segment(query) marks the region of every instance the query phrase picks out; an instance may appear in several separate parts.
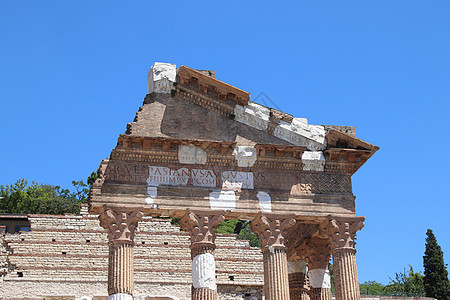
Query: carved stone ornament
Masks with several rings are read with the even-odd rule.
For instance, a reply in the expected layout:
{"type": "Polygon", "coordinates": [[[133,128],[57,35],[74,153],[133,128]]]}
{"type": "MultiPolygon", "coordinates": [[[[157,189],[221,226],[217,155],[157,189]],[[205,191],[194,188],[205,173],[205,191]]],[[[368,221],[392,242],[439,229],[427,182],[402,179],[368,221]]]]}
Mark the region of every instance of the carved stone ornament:
{"type": "Polygon", "coordinates": [[[328,264],[331,257],[331,245],[328,239],[316,237],[305,239],[305,242],[301,246],[297,248],[297,252],[304,256],[308,264],[308,270],[319,269],[328,269],[328,264]]]}
{"type": "Polygon", "coordinates": [[[133,243],[136,228],[139,220],[143,217],[143,213],[140,211],[126,212],[118,210],[106,209],[99,215],[100,225],[107,230],[108,234],[108,238],[110,242],[122,242],[133,243]]]}
{"type": "Polygon", "coordinates": [[[209,244],[214,245],[216,235],[216,231],[217,225],[224,221],[225,219],[224,215],[225,211],[220,210],[216,211],[197,211],[188,209],[188,211],[185,216],[180,219],[180,224],[183,230],[189,231],[191,236],[191,247],[195,245],[202,244],[209,244]]]}
{"type": "Polygon", "coordinates": [[[281,248],[285,248],[286,236],[288,231],[296,222],[294,214],[282,214],[284,215],[279,214],[263,213],[260,212],[256,218],[251,222],[251,227],[254,232],[259,234],[262,241],[263,249],[271,247],[281,248]]]}
{"type": "Polygon", "coordinates": [[[364,227],[364,217],[349,218],[329,217],[329,232],[331,240],[331,245],[333,250],[340,249],[354,249],[356,244],[356,232],[364,227]]]}

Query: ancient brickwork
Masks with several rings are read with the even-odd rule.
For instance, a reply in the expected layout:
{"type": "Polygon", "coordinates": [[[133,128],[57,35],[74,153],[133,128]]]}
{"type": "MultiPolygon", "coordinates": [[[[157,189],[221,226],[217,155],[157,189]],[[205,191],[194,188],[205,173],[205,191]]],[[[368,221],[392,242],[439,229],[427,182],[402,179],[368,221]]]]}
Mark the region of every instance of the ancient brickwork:
{"type": "MultiPolygon", "coordinates": [[[[233,120],[229,113],[219,115],[213,111],[207,109],[191,102],[183,100],[181,94],[174,97],[168,97],[162,94],[155,94],[149,94],[145,97],[144,104],[136,114],[134,122],[130,123],[128,131],[131,136],[138,136],[167,137],[178,139],[225,141],[231,142],[246,141],[251,141],[255,144],[271,144],[288,145],[288,142],[282,140],[269,134],[263,134],[256,132],[250,127],[233,120]],[[187,110],[189,113],[189,118],[185,118],[187,110]]],[[[204,102],[210,102],[206,98],[204,102]]]]}
{"type": "MultiPolygon", "coordinates": [[[[36,297],[46,295],[63,295],[70,296],[93,295],[102,296],[107,295],[108,253],[108,241],[107,232],[100,226],[97,216],[88,215],[85,209],[81,216],[69,215],[61,216],[30,215],[31,231],[15,235],[6,235],[4,247],[0,247],[1,253],[6,253],[6,243],[10,249],[7,260],[4,254],[1,267],[6,270],[8,262],[12,266],[12,270],[4,276],[4,280],[0,285],[0,296],[5,297],[11,296],[20,297],[36,297]]],[[[135,295],[170,295],[189,300],[191,291],[191,259],[189,234],[180,230],[179,226],[170,225],[170,219],[152,219],[144,216],[136,231],[134,251],[135,295]]],[[[215,254],[218,291],[218,299],[249,299],[245,295],[260,295],[263,281],[263,261],[260,249],[250,248],[247,241],[236,240],[234,235],[218,235],[215,242],[216,246],[215,254]]]]}

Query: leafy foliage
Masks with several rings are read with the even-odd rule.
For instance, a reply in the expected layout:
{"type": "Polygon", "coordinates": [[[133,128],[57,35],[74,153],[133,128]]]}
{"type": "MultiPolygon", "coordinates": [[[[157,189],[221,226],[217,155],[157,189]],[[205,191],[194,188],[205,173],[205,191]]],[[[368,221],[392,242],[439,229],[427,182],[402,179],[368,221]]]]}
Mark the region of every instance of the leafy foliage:
{"type": "Polygon", "coordinates": [[[395,279],[389,278],[391,279],[390,284],[386,286],[386,290],[390,292],[391,295],[396,296],[407,296],[412,297],[425,296],[423,281],[423,276],[421,272],[415,273],[412,266],[410,264],[409,268],[410,268],[407,274],[405,269],[402,273],[395,273],[395,279]]]}
{"type": "Polygon", "coordinates": [[[427,297],[433,297],[442,300],[446,300],[450,299],[450,285],[448,277],[448,272],[444,263],[443,253],[431,229],[427,229],[427,233],[425,255],[423,256],[424,268],[424,276],[423,280],[424,288],[427,297]]]}
{"type": "Polygon", "coordinates": [[[385,296],[399,296],[416,297],[420,297],[425,295],[423,285],[423,276],[420,272],[418,273],[414,272],[413,267],[409,265],[409,272],[404,271],[400,273],[396,273],[394,279],[390,278],[390,283],[385,286],[379,282],[373,281],[366,281],[360,285],[360,292],[362,295],[385,296]]]}
{"type": "Polygon", "coordinates": [[[360,284],[360,293],[363,295],[378,295],[382,296],[391,295],[384,285],[375,281],[365,281],[364,283],[360,284]]]}
{"type": "MultiPolygon", "coordinates": [[[[26,179],[19,179],[13,185],[0,185],[0,213],[7,213],[40,214],[60,214],[71,213],[78,214],[80,210],[80,204],[88,202],[89,186],[82,181],[72,181],[74,192],[67,189],[63,189],[58,186],[42,184],[32,181],[31,186],[26,179]]],[[[88,184],[92,184],[97,178],[97,174],[93,171],[87,180],[88,184]]]]}
{"type": "Polygon", "coordinates": [[[223,222],[217,226],[217,233],[230,234],[237,233],[237,240],[248,240],[251,247],[261,247],[261,241],[258,235],[252,232],[249,225],[249,221],[241,221],[237,219],[227,220],[223,222]],[[239,233],[235,232],[235,229],[240,227],[241,229],[239,233]]]}

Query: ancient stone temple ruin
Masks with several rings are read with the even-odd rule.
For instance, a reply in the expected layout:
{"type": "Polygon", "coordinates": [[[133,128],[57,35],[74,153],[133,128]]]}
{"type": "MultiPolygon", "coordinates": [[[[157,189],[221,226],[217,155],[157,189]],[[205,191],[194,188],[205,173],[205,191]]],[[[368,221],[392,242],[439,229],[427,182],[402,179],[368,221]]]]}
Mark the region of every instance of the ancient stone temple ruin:
{"type": "Polygon", "coordinates": [[[154,63],[148,75],[148,93],[133,122],[127,125],[126,133],[121,135],[109,158],[102,162],[99,169],[99,178],[91,188],[89,211],[99,216],[101,226],[107,230],[109,250],[108,267],[108,292],[111,299],[133,299],[135,230],[143,216],[179,217],[182,229],[189,233],[192,264],[192,299],[217,299],[215,250],[217,225],[226,219],[251,220],[251,230],[260,236],[262,243],[264,278],[264,295],[266,300],[304,299],[332,299],[328,262],[333,256],[335,296],[338,300],[360,299],[355,253],[356,232],[363,227],[364,217],[355,215],[355,197],[352,193],[351,177],[379,148],[357,138],[353,127],[308,124],[307,120],[250,101],[250,93],[216,79],[213,71],[201,71],[166,63],[154,63]]]}

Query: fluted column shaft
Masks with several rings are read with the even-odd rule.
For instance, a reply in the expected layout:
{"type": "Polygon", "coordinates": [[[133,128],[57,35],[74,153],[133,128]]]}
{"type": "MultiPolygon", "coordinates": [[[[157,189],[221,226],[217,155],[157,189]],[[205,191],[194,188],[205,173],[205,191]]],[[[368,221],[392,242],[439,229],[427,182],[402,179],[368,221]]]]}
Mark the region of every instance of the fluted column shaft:
{"type": "Polygon", "coordinates": [[[332,298],[331,290],[328,288],[312,288],[311,286],[310,291],[310,299],[313,300],[331,300],[332,298]]]}
{"type": "Polygon", "coordinates": [[[109,247],[109,255],[108,278],[108,291],[109,295],[118,294],[126,294],[133,295],[134,285],[133,276],[134,272],[133,257],[133,244],[127,243],[112,243],[109,247]]]}
{"type": "Polygon", "coordinates": [[[266,300],[277,300],[284,299],[289,300],[289,287],[286,250],[285,241],[288,230],[295,224],[294,215],[279,214],[271,213],[260,213],[251,223],[253,232],[258,233],[262,241],[262,248],[264,263],[264,292],[266,300]]]}
{"type": "Polygon", "coordinates": [[[292,273],[288,274],[290,300],[310,300],[308,290],[305,286],[305,279],[306,275],[301,272],[297,272],[299,273],[292,273]]]}
{"type": "Polygon", "coordinates": [[[334,274],[335,292],[336,300],[360,300],[360,295],[359,284],[357,272],[355,243],[356,237],[356,232],[364,227],[364,217],[330,217],[328,227],[329,227],[330,237],[332,247],[334,274]]]}
{"type": "Polygon", "coordinates": [[[263,250],[264,268],[264,292],[266,299],[270,300],[281,299],[289,299],[289,284],[288,277],[287,264],[286,249],[282,248],[274,248],[269,249],[269,248],[263,250]]]}
{"type": "Polygon", "coordinates": [[[335,289],[336,299],[346,299],[351,300],[360,299],[360,293],[355,254],[356,250],[351,248],[349,249],[344,248],[342,249],[335,249],[333,253],[333,261],[335,281],[335,289]]]}
{"type": "Polygon", "coordinates": [[[100,225],[108,231],[109,246],[108,269],[108,288],[109,300],[132,300],[134,287],[134,257],[133,253],[135,228],[137,228],[138,222],[143,216],[142,211],[124,211],[124,208],[105,208],[103,212],[99,215],[100,225]]]}
{"type": "Polygon", "coordinates": [[[216,300],[217,298],[217,290],[213,290],[208,288],[192,288],[192,292],[191,295],[192,299],[205,300],[216,300]]]}
{"type": "Polygon", "coordinates": [[[224,211],[201,211],[188,209],[186,215],[180,219],[180,223],[183,229],[189,231],[191,236],[191,243],[192,273],[192,300],[217,300],[217,289],[215,277],[215,261],[214,257],[216,229],[217,225],[224,221],[224,211]]]}
{"type": "Polygon", "coordinates": [[[299,260],[288,261],[288,274],[289,288],[290,300],[310,300],[308,284],[306,270],[306,262],[302,259],[297,259],[299,260]]]}

